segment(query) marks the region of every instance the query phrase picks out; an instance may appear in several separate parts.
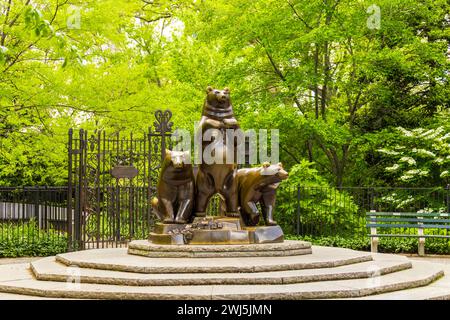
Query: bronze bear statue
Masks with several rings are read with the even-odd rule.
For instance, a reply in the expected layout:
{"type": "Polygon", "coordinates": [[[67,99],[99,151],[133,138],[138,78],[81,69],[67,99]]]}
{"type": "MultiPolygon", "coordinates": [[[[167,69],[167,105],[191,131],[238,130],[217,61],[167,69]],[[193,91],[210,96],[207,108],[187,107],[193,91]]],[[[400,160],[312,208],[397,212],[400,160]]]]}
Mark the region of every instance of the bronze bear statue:
{"type": "Polygon", "coordinates": [[[242,219],[247,226],[256,226],[259,222],[260,214],[256,204],[260,203],[263,218],[266,225],[277,225],[273,218],[273,213],[276,197],[276,190],[281,182],[288,178],[288,174],[283,168],[281,163],[274,165],[265,162],[261,167],[238,170],[237,174],[240,211],[242,219]]]}
{"type": "Polygon", "coordinates": [[[197,179],[196,183],[197,187],[196,204],[196,216],[205,216],[208,203],[210,199],[215,193],[219,193],[224,199],[226,208],[227,215],[238,216],[238,207],[237,184],[236,177],[237,167],[235,163],[236,153],[236,148],[234,148],[233,160],[231,164],[226,162],[226,153],[227,143],[236,143],[226,141],[226,130],[231,129],[238,130],[239,126],[237,121],[234,117],[233,110],[230,98],[230,91],[227,87],[223,90],[214,89],[209,86],[206,91],[207,95],[203,108],[202,118],[199,122],[196,139],[200,139],[202,142],[201,154],[202,160],[198,168],[197,179]],[[205,141],[198,135],[202,135],[209,129],[214,129],[221,132],[223,139],[223,145],[213,151],[220,153],[221,163],[205,163],[203,156],[205,149],[211,142],[205,141]]]}
{"type": "Polygon", "coordinates": [[[176,223],[183,224],[189,222],[194,204],[194,177],[191,162],[190,164],[189,152],[166,150],[166,155],[162,165],[161,171],[157,188],[157,198],[152,198],[152,207],[154,212],[160,220],[166,223],[176,223]]]}

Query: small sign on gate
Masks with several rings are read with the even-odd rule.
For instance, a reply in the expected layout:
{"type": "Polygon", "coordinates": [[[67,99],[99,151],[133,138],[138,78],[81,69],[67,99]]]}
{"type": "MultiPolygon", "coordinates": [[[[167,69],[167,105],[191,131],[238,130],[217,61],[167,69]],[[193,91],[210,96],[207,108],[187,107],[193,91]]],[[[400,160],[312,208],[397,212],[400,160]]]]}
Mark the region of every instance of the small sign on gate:
{"type": "Polygon", "coordinates": [[[115,177],[117,179],[121,179],[126,178],[131,179],[137,176],[138,174],[138,169],[133,166],[126,166],[118,165],[120,166],[115,166],[111,171],[111,175],[115,177]]]}

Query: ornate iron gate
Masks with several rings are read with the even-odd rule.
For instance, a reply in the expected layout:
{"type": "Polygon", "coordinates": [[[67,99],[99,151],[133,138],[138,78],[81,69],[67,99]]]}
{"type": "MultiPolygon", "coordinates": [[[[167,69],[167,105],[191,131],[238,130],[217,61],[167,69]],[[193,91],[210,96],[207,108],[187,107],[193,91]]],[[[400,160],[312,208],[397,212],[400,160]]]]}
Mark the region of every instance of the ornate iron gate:
{"type": "Polygon", "coordinates": [[[155,112],[154,128],[149,128],[148,132],[137,136],[132,133],[125,135],[119,133],[109,134],[104,131],[95,131],[91,134],[84,130],[80,130],[76,135],[72,129],[69,132],[68,159],[69,178],[68,183],[68,200],[69,224],[68,228],[70,241],[69,248],[73,250],[92,248],[118,247],[127,244],[130,240],[140,238],[147,238],[148,233],[153,224],[153,216],[151,212],[150,200],[156,191],[156,183],[166,147],[171,148],[172,123],[170,110],[163,111],[159,110],[155,112]]]}

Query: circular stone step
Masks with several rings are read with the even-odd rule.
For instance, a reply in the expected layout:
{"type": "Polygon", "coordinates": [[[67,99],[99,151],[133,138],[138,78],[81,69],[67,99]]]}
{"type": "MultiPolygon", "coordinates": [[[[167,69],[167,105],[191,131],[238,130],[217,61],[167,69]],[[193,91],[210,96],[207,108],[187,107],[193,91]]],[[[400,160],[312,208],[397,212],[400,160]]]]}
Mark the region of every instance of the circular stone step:
{"type": "Polygon", "coordinates": [[[128,249],[101,249],[89,250],[60,254],[55,257],[57,261],[69,266],[71,265],[86,268],[141,273],[239,273],[293,270],[334,267],[372,260],[372,254],[364,252],[359,252],[348,249],[323,247],[314,247],[313,254],[292,256],[268,257],[243,257],[201,258],[152,258],[126,254],[128,249]]]}
{"type": "Polygon", "coordinates": [[[231,245],[161,245],[152,243],[146,240],[137,240],[129,243],[128,250],[129,254],[151,257],[166,258],[196,258],[219,257],[269,257],[290,256],[311,254],[311,243],[303,241],[297,241],[287,240],[281,243],[261,244],[231,245]]]}
{"type": "MultiPolygon", "coordinates": [[[[26,264],[15,265],[12,273],[6,266],[0,266],[0,275],[2,279],[0,283],[0,292],[58,298],[93,299],[183,299],[211,300],[235,299],[308,299],[352,298],[414,288],[428,285],[442,277],[444,273],[440,265],[424,262],[412,262],[412,268],[384,275],[363,279],[356,279],[287,284],[247,285],[223,285],[171,286],[125,286],[104,284],[74,283],[47,281],[40,281],[34,278],[26,264]]],[[[429,296],[444,295],[443,291],[437,292],[437,287],[430,287],[429,296]]]]}
{"type": "MultiPolygon", "coordinates": [[[[250,273],[196,273],[148,274],[81,268],[76,270],[80,283],[87,283],[132,286],[174,286],[197,285],[230,285],[259,284],[282,284],[323,281],[368,278],[379,275],[383,275],[408,269],[412,266],[406,257],[384,256],[375,256],[375,260],[332,268],[294,270],[250,273]]],[[[67,266],[55,261],[54,257],[50,257],[31,262],[31,268],[37,280],[67,282],[73,278],[73,271],[67,266]]]]}

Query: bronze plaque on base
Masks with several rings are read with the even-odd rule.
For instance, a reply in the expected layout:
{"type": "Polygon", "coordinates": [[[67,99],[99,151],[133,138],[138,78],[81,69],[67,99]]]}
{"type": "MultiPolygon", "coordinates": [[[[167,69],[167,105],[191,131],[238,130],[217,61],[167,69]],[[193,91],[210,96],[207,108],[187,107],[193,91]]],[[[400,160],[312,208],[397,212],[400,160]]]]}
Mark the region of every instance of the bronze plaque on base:
{"type": "Polygon", "coordinates": [[[191,224],[167,224],[157,223],[155,227],[154,232],[150,233],[149,239],[152,243],[159,244],[183,244],[202,245],[215,244],[213,245],[245,244],[272,243],[283,242],[284,238],[282,230],[279,226],[268,226],[244,227],[240,218],[228,217],[196,217],[191,224]]]}

